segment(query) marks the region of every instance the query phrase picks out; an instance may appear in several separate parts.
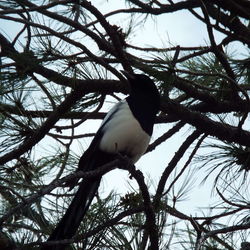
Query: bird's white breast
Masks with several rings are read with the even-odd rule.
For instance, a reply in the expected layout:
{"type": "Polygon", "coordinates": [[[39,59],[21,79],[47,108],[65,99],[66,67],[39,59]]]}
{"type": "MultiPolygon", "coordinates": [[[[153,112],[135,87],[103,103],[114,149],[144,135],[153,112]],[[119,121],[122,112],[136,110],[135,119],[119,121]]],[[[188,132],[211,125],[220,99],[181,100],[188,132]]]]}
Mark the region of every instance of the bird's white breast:
{"type": "Polygon", "coordinates": [[[135,118],[132,113],[126,101],[124,100],[112,109],[103,122],[103,126],[102,128],[103,132],[103,136],[100,142],[100,149],[106,152],[110,153],[114,153],[121,152],[126,154],[131,157],[132,162],[136,162],[146,150],[148,146],[150,140],[150,136],[142,129],[139,123],[135,118]]]}

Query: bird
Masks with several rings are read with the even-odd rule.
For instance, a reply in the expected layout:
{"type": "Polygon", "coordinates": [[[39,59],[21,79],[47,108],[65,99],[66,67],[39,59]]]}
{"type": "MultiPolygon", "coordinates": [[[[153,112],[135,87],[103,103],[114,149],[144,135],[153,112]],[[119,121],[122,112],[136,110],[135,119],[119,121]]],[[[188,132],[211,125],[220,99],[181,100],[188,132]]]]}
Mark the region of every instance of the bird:
{"type": "MultiPolygon", "coordinates": [[[[79,161],[78,170],[85,171],[95,170],[107,163],[117,159],[118,153],[129,158],[134,165],[146,151],[152,134],[156,116],[160,108],[160,95],[153,81],[146,74],[138,74],[122,71],[123,75],[127,78],[130,88],[130,92],[128,96],[113,107],[104,118],[89,147],[83,154],[79,161]]],[[[59,222],[47,241],[55,241],[66,239],[70,239],[74,236],[90,205],[96,194],[102,178],[100,176],[81,180],[79,187],[65,214],[59,222]]],[[[60,244],[55,245],[48,245],[41,248],[43,250],[62,250],[67,246],[60,244]]]]}

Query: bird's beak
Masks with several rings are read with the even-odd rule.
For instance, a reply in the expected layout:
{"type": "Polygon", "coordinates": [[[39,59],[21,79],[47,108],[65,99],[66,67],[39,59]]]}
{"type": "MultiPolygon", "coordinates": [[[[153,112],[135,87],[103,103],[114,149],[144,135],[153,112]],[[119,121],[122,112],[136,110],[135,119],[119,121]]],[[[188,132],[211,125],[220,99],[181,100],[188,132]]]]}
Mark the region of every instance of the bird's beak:
{"type": "Polygon", "coordinates": [[[134,74],[132,74],[127,71],[121,70],[121,71],[125,77],[129,80],[135,80],[135,78],[134,74]]]}

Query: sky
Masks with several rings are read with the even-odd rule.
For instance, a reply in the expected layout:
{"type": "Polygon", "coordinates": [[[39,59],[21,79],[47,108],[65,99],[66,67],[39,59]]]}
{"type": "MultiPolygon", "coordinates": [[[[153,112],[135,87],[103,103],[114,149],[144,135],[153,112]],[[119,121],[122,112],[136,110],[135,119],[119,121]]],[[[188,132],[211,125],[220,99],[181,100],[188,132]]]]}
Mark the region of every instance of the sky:
{"type": "MultiPolygon", "coordinates": [[[[206,45],[208,42],[208,37],[205,25],[199,21],[187,11],[181,11],[171,14],[158,16],[156,21],[150,18],[144,23],[143,27],[138,26],[135,30],[130,39],[133,40],[133,45],[149,47],[155,47],[164,45],[165,47],[178,45],[183,46],[193,46],[206,45]]],[[[155,190],[156,186],[161,175],[165,168],[187,136],[193,132],[186,126],[177,135],[163,143],[155,150],[149,154],[144,155],[136,164],[136,167],[142,171],[148,183],[152,181],[151,191],[155,190]]],[[[212,177],[204,185],[200,185],[201,179],[196,181],[191,192],[189,194],[188,199],[177,204],[176,208],[185,213],[195,215],[199,213],[199,207],[206,207],[214,201],[211,193],[212,177]]],[[[126,171],[118,170],[114,170],[104,176],[101,188],[105,195],[109,193],[113,189],[122,194],[124,194],[131,191],[131,187],[138,189],[136,182],[130,179],[126,171]]],[[[113,9],[121,8],[121,1],[100,1],[98,7],[104,14],[113,9]]],[[[154,131],[151,142],[153,141],[163,133],[173,126],[173,124],[162,125],[157,123],[154,127],[154,131]]],[[[0,30],[6,31],[10,37],[19,29],[14,23],[12,27],[6,26],[6,22],[0,20],[0,30]]],[[[90,121],[82,129],[87,133],[91,133],[96,131],[102,121],[90,121]]],[[[80,153],[89,143],[88,138],[75,141],[73,150],[80,153]]],[[[107,20],[117,25],[123,27],[125,23],[129,21],[129,15],[122,15],[118,19],[111,17],[107,20]]],[[[215,37],[218,43],[223,39],[223,35],[215,31],[215,37]]],[[[177,165],[181,167],[187,159],[188,155],[177,165]]],[[[238,48],[239,43],[234,43],[231,48],[233,50],[238,48]]],[[[176,187],[176,192],[181,186],[181,182],[176,187]]],[[[112,105],[108,104],[105,109],[112,105]]],[[[241,52],[244,53],[244,48],[241,52]]]]}
{"type": "MultiPolygon", "coordinates": [[[[145,21],[143,26],[137,26],[130,38],[133,45],[149,47],[166,47],[179,45],[182,46],[192,46],[207,45],[208,39],[205,25],[199,21],[187,11],[179,11],[172,14],[162,15],[153,18],[149,18],[145,21]]],[[[174,154],[183,141],[183,138],[189,135],[192,132],[185,127],[180,133],[161,145],[155,150],[149,154],[144,155],[136,164],[137,168],[141,170],[146,177],[147,182],[153,181],[156,185],[163,171],[174,154]]],[[[129,191],[129,184],[136,188],[136,183],[129,178],[127,172],[120,170],[115,170],[103,177],[103,190],[107,193],[114,189],[121,193],[125,193],[129,191]]],[[[195,188],[188,201],[180,204],[180,208],[188,211],[195,210],[196,204],[205,204],[210,197],[210,193],[200,195],[200,188],[195,188]]],[[[122,8],[123,1],[100,1],[98,7],[103,13],[107,13],[118,8],[122,8]]],[[[16,23],[12,23],[10,28],[10,23],[0,19],[0,29],[11,38],[15,36],[20,27],[16,23]]],[[[121,14],[118,16],[108,18],[109,22],[125,28],[127,23],[130,22],[130,16],[126,14],[121,14]]],[[[172,127],[173,124],[163,125],[155,124],[154,131],[151,142],[161,135],[165,131],[172,127]]],[[[88,122],[85,128],[80,128],[87,132],[96,132],[101,121],[88,122]]],[[[89,139],[82,139],[76,142],[73,150],[81,152],[89,143],[89,139]]],[[[216,37],[218,42],[224,37],[216,32],[216,37]]],[[[142,15],[137,21],[144,21],[142,15]]],[[[157,187],[151,186],[152,191],[157,187]]],[[[206,185],[203,188],[206,193],[206,185]]],[[[110,103],[108,106],[112,106],[110,103]]],[[[108,109],[106,105],[105,109],[108,109]]]]}

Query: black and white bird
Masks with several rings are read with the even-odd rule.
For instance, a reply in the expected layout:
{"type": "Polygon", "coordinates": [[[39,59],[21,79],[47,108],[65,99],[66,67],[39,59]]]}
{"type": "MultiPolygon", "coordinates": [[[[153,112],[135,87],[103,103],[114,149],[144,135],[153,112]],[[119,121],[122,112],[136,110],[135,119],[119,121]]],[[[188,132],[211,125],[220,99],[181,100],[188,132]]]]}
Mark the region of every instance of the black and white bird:
{"type": "MultiPolygon", "coordinates": [[[[130,87],[130,93],[128,97],[118,103],[108,112],[88,149],[84,153],[80,159],[78,169],[84,171],[94,170],[103,165],[112,161],[117,158],[117,153],[128,156],[134,164],[144,154],[148,146],[152,133],[156,115],[159,110],[160,102],[160,98],[159,93],[153,81],[148,76],[141,74],[132,74],[127,72],[123,72],[128,80],[130,87]]],[[[55,229],[50,236],[48,241],[52,241],[66,239],[71,239],[75,234],[97,191],[102,177],[96,177],[91,179],[82,180],[79,186],[79,188],[67,210],[55,229]]],[[[44,247],[43,249],[63,250],[66,247],[60,244],[57,245],[44,247]]]]}

